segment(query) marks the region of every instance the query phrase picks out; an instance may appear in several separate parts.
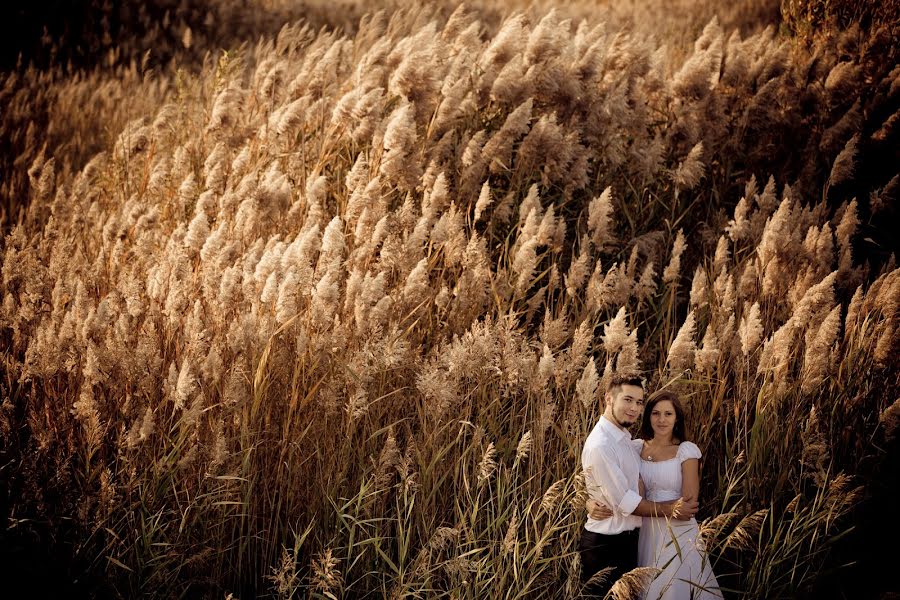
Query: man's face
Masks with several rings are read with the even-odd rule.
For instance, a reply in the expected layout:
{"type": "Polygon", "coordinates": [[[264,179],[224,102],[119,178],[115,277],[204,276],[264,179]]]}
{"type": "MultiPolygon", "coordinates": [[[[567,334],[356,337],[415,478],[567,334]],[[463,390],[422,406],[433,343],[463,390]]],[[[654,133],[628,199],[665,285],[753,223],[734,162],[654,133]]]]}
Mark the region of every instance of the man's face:
{"type": "Polygon", "coordinates": [[[611,391],[611,394],[607,394],[607,407],[606,416],[611,419],[618,425],[623,428],[627,428],[636,423],[640,416],[644,405],[644,394],[643,390],[640,386],[625,384],[611,391]]]}

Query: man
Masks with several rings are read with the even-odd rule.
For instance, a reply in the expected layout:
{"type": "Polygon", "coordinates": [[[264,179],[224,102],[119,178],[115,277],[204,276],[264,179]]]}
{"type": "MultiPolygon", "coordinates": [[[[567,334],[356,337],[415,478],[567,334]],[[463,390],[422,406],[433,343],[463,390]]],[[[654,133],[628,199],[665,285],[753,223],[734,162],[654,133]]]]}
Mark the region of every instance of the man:
{"type": "Polygon", "coordinates": [[[588,517],[579,545],[582,567],[582,582],[588,582],[592,576],[607,568],[612,568],[601,582],[594,582],[584,590],[586,594],[603,597],[620,576],[636,567],[638,534],[642,516],[664,517],[687,520],[697,513],[697,501],[682,501],[678,503],[658,503],[643,499],[639,493],[640,456],[638,448],[632,441],[628,428],[636,423],[641,414],[644,402],[644,393],[641,377],[631,374],[615,374],[611,379],[604,399],[605,411],[585,442],[582,454],[582,462],[588,495],[611,508],[614,514],[608,519],[598,520],[588,517]]]}

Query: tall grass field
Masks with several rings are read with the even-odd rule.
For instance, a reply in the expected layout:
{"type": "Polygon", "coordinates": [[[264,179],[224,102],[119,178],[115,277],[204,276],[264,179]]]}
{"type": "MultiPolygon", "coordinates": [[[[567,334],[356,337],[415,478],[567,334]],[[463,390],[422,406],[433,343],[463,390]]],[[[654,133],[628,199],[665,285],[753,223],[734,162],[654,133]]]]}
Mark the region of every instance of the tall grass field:
{"type": "MultiPolygon", "coordinates": [[[[45,12],[13,3],[0,69],[0,348],[0,488],[4,581],[63,598],[569,599],[582,596],[577,543],[586,518],[581,448],[603,410],[603,395],[612,373],[639,370],[651,391],[670,388],[683,398],[690,437],[702,450],[699,527],[726,598],[896,598],[900,449],[900,9],[895,2],[605,0],[433,2],[158,0],[148,3],[86,2],[45,12]]],[[[640,598],[639,577],[620,579],[610,598],[640,598]]]]}

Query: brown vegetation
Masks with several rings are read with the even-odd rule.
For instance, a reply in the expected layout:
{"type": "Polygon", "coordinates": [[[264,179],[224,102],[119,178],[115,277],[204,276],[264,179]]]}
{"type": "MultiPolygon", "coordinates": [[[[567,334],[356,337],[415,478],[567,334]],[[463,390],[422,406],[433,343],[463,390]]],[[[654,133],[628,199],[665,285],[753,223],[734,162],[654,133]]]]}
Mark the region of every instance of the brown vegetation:
{"type": "MultiPolygon", "coordinates": [[[[577,20],[539,6],[492,21],[493,9],[404,8],[366,16],[346,30],[289,23],[272,36],[209,53],[194,69],[152,69],[138,61],[86,72],[19,70],[2,75],[2,129],[19,156],[2,188],[10,232],[3,240],[1,337],[5,352],[0,434],[8,457],[9,513],[16,519],[40,518],[77,539],[77,557],[122,596],[359,597],[575,597],[579,592],[574,544],[584,517],[579,447],[600,413],[600,393],[613,370],[641,368],[657,387],[678,388],[704,456],[703,528],[723,581],[757,599],[815,591],[837,535],[886,502],[897,477],[880,472],[896,449],[900,276],[889,222],[896,218],[899,78],[894,45],[881,30],[849,34],[807,50],[769,27],[732,30],[713,17],[691,44],[653,38],[637,22],[577,20]],[[37,110],[46,120],[27,128],[37,110]]],[[[616,589],[636,587],[640,572],[616,589]]]]}

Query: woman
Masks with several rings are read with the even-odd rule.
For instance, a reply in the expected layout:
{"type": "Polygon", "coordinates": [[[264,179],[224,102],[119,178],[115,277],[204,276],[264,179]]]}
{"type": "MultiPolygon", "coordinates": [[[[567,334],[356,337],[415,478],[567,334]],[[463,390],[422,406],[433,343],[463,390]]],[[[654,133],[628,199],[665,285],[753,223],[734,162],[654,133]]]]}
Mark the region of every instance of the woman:
{"type": "MultiPolygon", "coordinates": [[[[696,445],[686,440],[683,409],[676,394],[663,390],[650,396],[645,406],[641,428],[641,439],[632,440],[641,457],[640,471],[644,498],[658,502],[676,501],[680,498],[697,499],[699,491],[699,459],[702,454],[696,445]]],[[[662,570],[651,584],[646,595],[647,600],[677,600],[722,598],[719,587],[699,538],[699,530],[696,520],[682,521],[657,517],[643,517],[638,546],[638,565],[642,567],[655,567],[662,570]]],[[[612,514],[606,506],[589,499],[587,507],[593,519],[607,519],[612,514]]]]}

